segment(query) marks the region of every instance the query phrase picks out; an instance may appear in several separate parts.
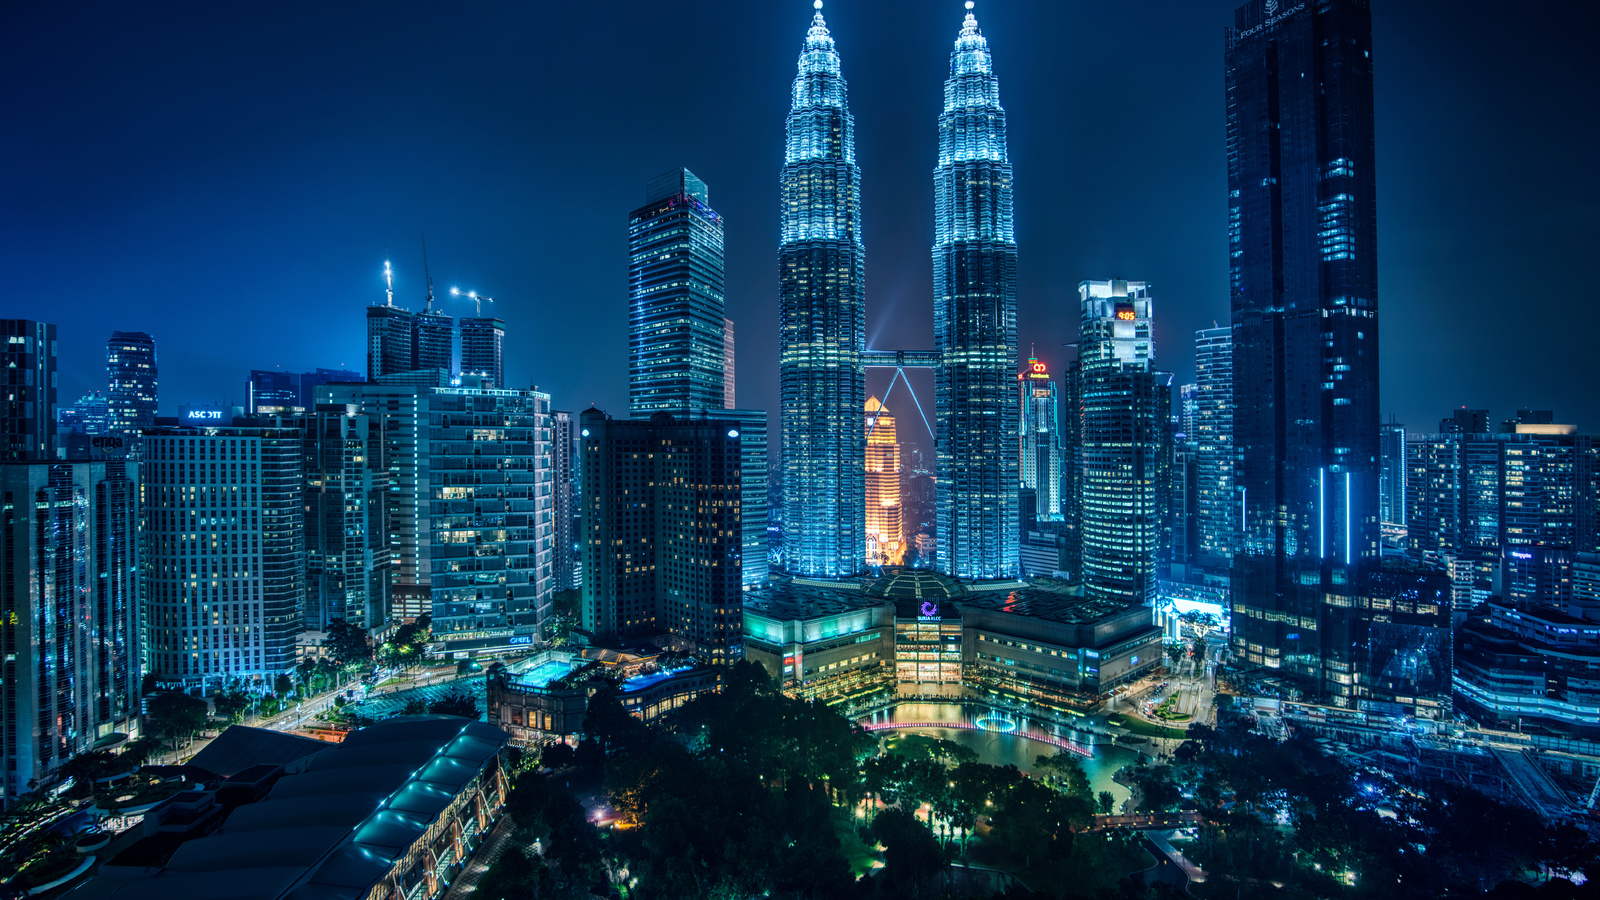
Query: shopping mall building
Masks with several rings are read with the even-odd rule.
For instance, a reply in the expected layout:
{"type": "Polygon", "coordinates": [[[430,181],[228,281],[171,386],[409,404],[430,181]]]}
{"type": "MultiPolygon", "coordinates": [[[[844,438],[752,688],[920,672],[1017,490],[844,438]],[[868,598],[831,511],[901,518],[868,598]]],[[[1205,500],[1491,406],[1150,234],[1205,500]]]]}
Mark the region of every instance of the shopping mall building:
{"type": "Polygon", "coordinates": [[[881,577],[864,583],[787,579],[747,593],[744,611],[744,656],[765,666],[791,694],[835,701],[869,701],[881,695],[957,697],[985,693],[1079,711],[1092,708],[1106,691],[1143,675],[1161,662],[1161,635],[1150,608],[1082,598],[1075,587],[1051,579],[987,582],[960,581],[925,569],[885,568],[881,577]]]}

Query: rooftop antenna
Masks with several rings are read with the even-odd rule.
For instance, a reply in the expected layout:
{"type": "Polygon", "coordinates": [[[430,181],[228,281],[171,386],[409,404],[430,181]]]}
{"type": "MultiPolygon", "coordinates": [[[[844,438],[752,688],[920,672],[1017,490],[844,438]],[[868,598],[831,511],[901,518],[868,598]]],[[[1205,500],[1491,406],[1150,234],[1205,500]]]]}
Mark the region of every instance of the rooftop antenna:
{"type": "Polygon", "coordinates": [[[384,272],[386,280],[386,306],[393,308],[392,268],[389,260],[386,260],[384,272]]]}
{"type": "Polygon", "coordinates": [[[428,266],[426,247],[425,233],[422,233],[422,250],[424,259],[425,271],[425,276],[427,284],[427,293],[425,311],[431,311],[434,299],[433,292],[433,283],[431,279],[431,273],[428,266]]]}

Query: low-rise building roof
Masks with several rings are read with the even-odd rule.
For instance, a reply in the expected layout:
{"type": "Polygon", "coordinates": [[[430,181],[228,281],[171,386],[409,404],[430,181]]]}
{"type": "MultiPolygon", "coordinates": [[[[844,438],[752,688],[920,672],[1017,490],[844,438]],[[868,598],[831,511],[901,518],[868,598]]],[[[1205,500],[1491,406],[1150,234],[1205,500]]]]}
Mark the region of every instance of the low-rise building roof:
{"type": "Polygon", "coordinates": [[[72,900],[152,900],[175,897],[190,900],[340,900],[361,896],[427,833],[429,827],[504,745],[509,736],[500,729],[456,716],[423,715],[388,720],[350,734],[342,744],[329,746],[312,760],[303,773],[282,778],[263,801],[238,807],[215,834],[183,844],[160,872],[148,878],[95,878],[71,893],[72,900]]]}
{"type": "Polygon", "coordinates": [[[189,764],[226,778],[251,767],[263,764],[288,767],[292,763],[327,749],[332,745],[326,742],[274,730],[233,724],[227,728],[191,759],[189,764]]]}

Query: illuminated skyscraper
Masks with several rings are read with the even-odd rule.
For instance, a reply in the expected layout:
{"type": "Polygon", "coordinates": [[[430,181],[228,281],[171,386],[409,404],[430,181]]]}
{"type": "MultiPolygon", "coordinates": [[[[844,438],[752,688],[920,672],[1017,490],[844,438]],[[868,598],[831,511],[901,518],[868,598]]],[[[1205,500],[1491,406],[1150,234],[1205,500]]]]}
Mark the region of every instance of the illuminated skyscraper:
{"type": "Polygon", "coordinates": [[[905,548],[901,494],[901,470],[899,446],[894,417],[875,396],[866,403],[866,439],[865,518],[867,563],[872,566],[898,565],[903,562],[905,548]]]}
{"type": "Polygon", "coordinates": [[[1406,433],[1404,424],[1390,422],[1380,426],[1381,450],[1380,454],[1379,507],[1380,521],[1383,525],[1403,530],[1406,523],[1405,512],[1406,490],[1406,433]]]}
{"type": "Polygon", "coordinates": [[[1232,647],[1236,663],[1275,670],[1313,695],[1343,705],[1360,697],[1367,614],[1359,600],[1362,583],[1379,558],[1378,488],[1379,430],[1376,198],[1371,15],[1369,0],[1323,0],[1312,5],[1253,0],[1238,8],[1226,38],[1225,62],[1231,314],[1236,474],[1243,519],[1231,569],[1232,647]]]}
{"type": "Polygon", "coordinates": [[[251,425],[156,426],[145,431],[142,474],[142,557],[147,669],[165,683],[186,685],[221,684],[237,678],[268,684],[297,665],[297,640],[305,626],[305,491],[303,443],[299,429],[274,427],[257,419],[251,425]]]}
{"type": "Polygon", "coordinates": [[[11,810],[21,798],[52,782],[59,767],[112,732],[132,733],[139,723],[141,690],[140,481],[138,464],[114,459],[100,462],[0,462],[0,496],[5,499],[0,527],[0,638],[7,650],[0,664],[0,805],[11,810]]]}
{"type": "Polygon", "coordinates": [[[1157,578],[1170,506],[1171,425],[1170,420],[1170,374],[1153,369],[1153,301],[1146,283],[1115,280],[1084,282],[1079,286],[1082,311],[1078,361],[1073,372],[1073,395],[1077,397],[1075,486],[1080,517],[1081,563],[1085,597],[1153,606],[1157,593],[1157,578]]]}
{"type": "Polygon", "coordinates": [[[1196,482],[1196,517],[1198,521],[1197,555],[1224,562],[1231,557],[1239,520],[1239,508],[1234,483],[1232,327],[1222,326],[1196,331],[1197,397],[1193,433],[1188,436],[1195,446],[1196,482]]]}
{"type": "Polygon", "coordinates": [[[156,345],[152,337],[147,333],[115,331],[108,341],[107,371],[110,433],[124,438],[130,458],[136,458],[142,451],[140,436],[142,429],[153,426],[157,408],[158,371],[156,345]]]}
{"type": "Polygon", "coordinates": [[[939,124],[939,161],[935,173],[936,242],[933,251],[936,348],[942,360],[936,380],[939,569],[958,578],[1014,577],[1019,572],[1018,465],[1017,453],[1018,395],[1014,380],[1016,354],[1016,246],[1013,233],[1012,171],[1007,154],[1005,113],[1000,104],[990,51],[973,15],[969,11],[954,46],[939,124]]]}
{"type": "Polygon", "coordinates": [[[553,428],[548,394],[524,390],[492,389],[476,376],[462,376],[456,385],[438,371],[386,378],[384,384],[329,384],[318,389],[318,402],[352,405],[366,415],[383,417],[386,460],[390,474],[389,525],[392,572],[391,606],[394,617],[410,620],[427,613],[433,617],[432,634],[450,652],[493,653],[526,646],[538,636],[548,616],[555,587],[553,428]],[[429,385],[425,373],[439,380],[429,385]]]}
{"type": "Polygon", "coordinates": [[[1017,377],[1021,411],[1019,435],[1019,464],[1020,486],[1033,490],[1037,508],[1037,519],[1058,520],[1063,516],[1061,484],[1062,460],[1062,435],[1056,387],[1044,363],[1034,357],[1017,377]]]}
{"type": "Polygon", "coordinates": [[[864,254],[860,231],[860,176],[854,153],[853,119],[848,110],[839,57],[817,3],[793,86],[781,183],[779,348],[784,502],[783,511],[784,566],[791,574],[815,577],[847,577],[862,568],[864,539],[864,434],[860,424],[866,397],[861,352],[865,343],[864,254]]]}
{"type": "Polygon", "coordinates": [[[388,507],[392,497],[384,416],[362,414],[355,405],[324,404],[304,414],[281,418],[283,424],[298,423],[303,440],[305,577],[305,626],[308,631],[325,632],[336,618],[368,630],[382,628],[391,619],[391,556],[388,507]]]}
{"type": "Polygon", "coordinates": [[[723,404],[724,408],[731,409],[735,408],[736,401],[735,384],[735,341],[734,320],[725,317],[723,324],[723,404]]]}
{"type": "Polygon", "coordinates": [[[688,170],[680,167],[647,182],[644,205],[629,214],[630,415],[644,419],[659,411],[682,411],[724,408],[724,283],[723,220],[708,204],[707,185],[688,170]]]}

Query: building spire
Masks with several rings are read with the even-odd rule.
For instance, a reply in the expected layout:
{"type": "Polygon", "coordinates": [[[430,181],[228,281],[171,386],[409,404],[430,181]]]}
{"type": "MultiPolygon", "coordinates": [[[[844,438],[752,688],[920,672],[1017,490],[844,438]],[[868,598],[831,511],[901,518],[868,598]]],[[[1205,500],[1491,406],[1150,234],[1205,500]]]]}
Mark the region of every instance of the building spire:
{"type": "Polygon", "coordinates": [[[393,307],[392,269],[389,260],[386,260],[384,273],[386,280],[386,306],[393,307]]]}
{"type": "Polygon", "coordinates": [[[425,310],[432,311],[432,307],[434,300],[432,276],[428,266],[426,246],[425,233],[422,233],[422,251],[424,259],[425,272],[425,276],[427,284],[427,292],[425,310]]]}

